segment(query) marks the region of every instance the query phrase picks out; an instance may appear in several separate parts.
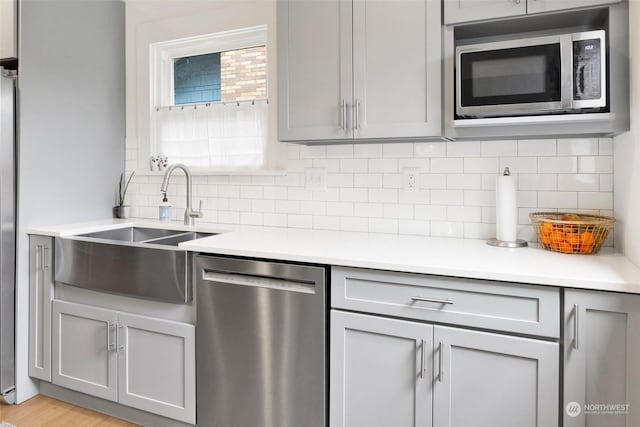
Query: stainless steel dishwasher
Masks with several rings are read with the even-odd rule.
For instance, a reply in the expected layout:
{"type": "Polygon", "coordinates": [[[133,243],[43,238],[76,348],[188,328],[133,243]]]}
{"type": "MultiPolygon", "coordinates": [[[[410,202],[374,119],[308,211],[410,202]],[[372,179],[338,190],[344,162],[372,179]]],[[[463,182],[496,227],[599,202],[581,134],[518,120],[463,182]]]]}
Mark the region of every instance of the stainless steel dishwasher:
{"type": "Polygon", "coordinates": [[[326,427],[327,399],[326,342],[326,269],[321,267],[201,255],[196,256],[197,342],[197,425],[204,427],[326,427]]]}

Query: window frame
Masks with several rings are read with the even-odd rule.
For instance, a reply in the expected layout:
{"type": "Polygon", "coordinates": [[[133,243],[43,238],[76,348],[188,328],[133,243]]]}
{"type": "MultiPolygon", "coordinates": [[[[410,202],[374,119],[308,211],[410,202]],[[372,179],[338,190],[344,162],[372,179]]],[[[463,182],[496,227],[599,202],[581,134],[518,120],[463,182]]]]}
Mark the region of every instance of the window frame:
{"type": "MultiPolygon", "coordinates": [[[[175,106],[174,97],[174,60],[179,58],[263,46],[267,46],[267,25],[251,27],[168,41],[150,44],[150,79],[151,83],[150,104],[151,108],[175,106]]],[[[268,92],[268,76],[267,78],[267,94],[268,92]]]]}

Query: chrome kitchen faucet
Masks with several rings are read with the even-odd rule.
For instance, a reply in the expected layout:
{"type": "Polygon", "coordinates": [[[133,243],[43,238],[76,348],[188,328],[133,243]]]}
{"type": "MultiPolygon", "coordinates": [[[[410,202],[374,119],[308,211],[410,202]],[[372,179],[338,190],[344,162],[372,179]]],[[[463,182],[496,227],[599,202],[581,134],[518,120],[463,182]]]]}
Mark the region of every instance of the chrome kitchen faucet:
{"type": "Polygon", "coordinates": [[[186,207],[184,215],[184,225],[195,225],[195,218],[202,218],[203,215],[202,210],[202,200],[200,200],[199,207],[197,211],[191,208],[191,192],[192,188],[191,179],[191,174],[187,166],[183,164],[177,163],[169,166],[166,170],[161,188],[161,193],[166,193],[169,182],[169,179],[174,169],[178,168],[183,170],[186,176],[186,207]]]}

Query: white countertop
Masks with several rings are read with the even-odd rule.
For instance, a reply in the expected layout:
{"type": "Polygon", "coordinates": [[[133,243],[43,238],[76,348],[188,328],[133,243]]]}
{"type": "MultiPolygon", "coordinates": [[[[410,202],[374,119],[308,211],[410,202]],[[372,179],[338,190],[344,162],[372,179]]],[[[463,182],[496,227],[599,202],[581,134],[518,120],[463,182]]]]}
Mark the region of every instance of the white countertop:
{"type": "Polygon", "coordinates": [[[482,240],[409,236],[385,234],[238,226],[210,224],[199,224],[195,227],[186,227],[180,223],[133,219],[129,220],[110,220],[30,229],[28,233],[55,236],[66,236],[128,226],[159,227],[180,230],[193,230],[223,233],[217,235],[179,244],[180,248],[197,252],[356,267],[493,280],[634,293],[640,294],[640,270],[623,255],[607,248],[594,255],[569,255],[554,253],[535,247],[512,249],[506,249],[489,246],[482,240]]]}

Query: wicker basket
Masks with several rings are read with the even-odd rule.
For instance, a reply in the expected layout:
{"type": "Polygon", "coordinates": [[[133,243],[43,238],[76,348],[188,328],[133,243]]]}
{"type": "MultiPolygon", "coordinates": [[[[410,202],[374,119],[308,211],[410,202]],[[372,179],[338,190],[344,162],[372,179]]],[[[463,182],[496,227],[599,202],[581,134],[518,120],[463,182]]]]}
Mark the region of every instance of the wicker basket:
{"type": "Polygon", "coordinates": [[[563,212],[536,212],[529,215],[537,235],[539,242],[543,248],[551,251],[572,254],[593,254],[599,251],[613,226],[615,219],[611,217],[587,214],[577,214],[580,219],[572,220],[562,220],[562,216],[570,214],[563,212]]]}

